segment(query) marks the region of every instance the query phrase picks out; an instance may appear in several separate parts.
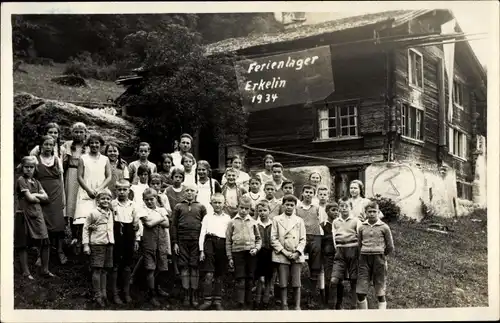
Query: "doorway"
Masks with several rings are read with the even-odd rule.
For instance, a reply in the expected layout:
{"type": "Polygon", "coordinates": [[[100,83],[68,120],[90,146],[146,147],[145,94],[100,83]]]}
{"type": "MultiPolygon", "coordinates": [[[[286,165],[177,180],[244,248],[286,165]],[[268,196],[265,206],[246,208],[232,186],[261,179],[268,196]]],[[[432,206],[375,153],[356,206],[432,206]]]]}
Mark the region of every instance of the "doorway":
{"type": "Polygon", "coordinates": [[[364,173],[363,168],[357,167],[352,167],[348,168],[334,168],[330,170],[332,175],[332,191],[334,194],[333,199],[337,200],[345,196],[349,196],[349,183],[352,181],[357,179],[362,181],[364,186],[364,173]]]}

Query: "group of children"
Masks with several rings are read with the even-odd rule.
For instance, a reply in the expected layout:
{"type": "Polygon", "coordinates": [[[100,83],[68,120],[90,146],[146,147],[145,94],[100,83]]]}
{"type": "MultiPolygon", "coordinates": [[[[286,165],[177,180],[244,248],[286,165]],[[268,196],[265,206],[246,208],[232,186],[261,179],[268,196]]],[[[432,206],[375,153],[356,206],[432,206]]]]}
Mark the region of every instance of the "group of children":
{"type": "Polygon", "coordinates": [[[268,309],[275,285],[279,286],[276,299],[284,310],[288,309],[289,283],[293,291],[293,309],[300,310],[303,264],[307,263],[309,271],[306,288],[309,307],[317,306],[318,293],[325,308],[333,298],[333,309],[342,309],[343,281],[349,280],[359,308],[367,308],[366,294],[373,281],[380,308],[385,309],[386,257],[394,248],[390,228],[380,220],[383,216],[376,203],[362,197],[363,184],[357,180],[350,183],[350,197],[341,197],[337,203],[331,201],[328,187],[321,184],[321,174],[313,173],[301,190],[300,198],[295,197],[294,183],[283,176],[283,166],[270,155],[264,157],[265,170],[253,175],[242,171],[242,158],[235,156],[220,183],[212,177],[209,162],[202,160],[197,161],[190,152],[192,137],[186,133],[180,137],[180,151],[163,155],[158,166],[148,160],[151,149],[148,143],[140,143],[138,150],[139,159],[129,165],[121,158],[119,146],[114,143],[105,144],[101,135],[88,132],[84,124],[78,123],[72,127],[73,140],[60,144],[59,126],[53,123],[47,126],[47,133],[29,155],[22,159],[19,169],[22,173],[16,181],[16,205],[15,238],[24,277],[33,281],[27,261],[27,248],[34,242],[39,251],[42,274],[50,277],[54,276],[49,270],[49,247],[52,240],[56,241],[61,265],[67,261],[61,244],[70,227],[71,244],[76,254],[81,250],[90,257],[94,301],[103,308],[108,301],[107,290],[111,290],[113,303],[131,302],[130,285],[135,253],[140,251],[140,260],[145,268],[149,302],[159,307],[158,296],[169,296],[164,290],[167,271],[181,277],[183,305],[206,310],[212,308],[222,310],[223,280],[229,269],[233,271],[237,308],[268,309]],[[203,300],[199,300],[200,274],[202,279],[203,300]]]}

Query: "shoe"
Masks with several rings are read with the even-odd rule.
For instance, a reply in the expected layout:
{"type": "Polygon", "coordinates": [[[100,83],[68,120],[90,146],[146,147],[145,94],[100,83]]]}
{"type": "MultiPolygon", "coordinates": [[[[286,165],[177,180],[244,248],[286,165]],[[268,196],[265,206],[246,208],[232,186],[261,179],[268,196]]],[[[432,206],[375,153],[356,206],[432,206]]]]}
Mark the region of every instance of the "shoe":
{"type": "Polygon", "coordinates": [[[200,305],[198,309],[201,310],[208,310],[212,305],[212,301],[209,299],[205,299],[203,303],[203,304],[200,305]]]}
{"type": "Polygon", "coordinates": [[[189,294],[186,290],[185,293],[182,305],[185,307],[188,307],[190,304],[190,299],[189,294]]]}
{"type": "Polygon", "coordinates": [[[113,302],[118,305],[123,305],[123,303],[118,294],[114,294],[116,295],[113,295],[113,302]]]}
{"type": "Polygon", "coordinates": [[[288,310],[288,305],[286,304],[282,304],[281,306],[281,310],[288,310]]]}
{"type": "Polygon", "coordinates": [[[245,304],[243,303],[237,303],[236,308],[236,310],[245,310],[245,304]]]}
{"type": "Polygon", "coordinates": [[[197,292],[198,292],[197,290],[193,290],[192,294],[192,298],[191,303],[193,307],[198,307],[199,305],[198,297],[197,292]]]}
{"type": "Polygon", "coordinates": [[[157,295],[161,297],[169,297],[170,295],[170,294],[162,289],[160,289],[162,288],[158,286],[157,289],[157,295]]]}
{"type": "Polygon", "coordinates": [[[68,260],[66,256],[63,252],[61,252],[57,255],[59,255],[60,264],[63,265],[65,265],[66,264],[68,260]]]}
{"type": "Polygon", "coordinates": [[[104,308],[106,305],[102,298],[100,297],[96,298],[95,300],[97,304],[100,308],[104,308]]]}
{"type": "Polygon", "coordinates": [[[153,305],[155,307],[159,307],[160,305],[160,304],[156,298],[155,297],[151,297],[150,300],[151,305],[153,305]]]}
{"type": "Polygon", "coordinates": [[[132,302],[132,299],[130,295],[126,294],[124,297],[124,302],[127,304],[132,302]]]}
{"type": "Polygon", "coordinates": [[[268,310],[269,308],[269,303],[262,303],[261,305],[261,309],[264,310],[268,310]]]}

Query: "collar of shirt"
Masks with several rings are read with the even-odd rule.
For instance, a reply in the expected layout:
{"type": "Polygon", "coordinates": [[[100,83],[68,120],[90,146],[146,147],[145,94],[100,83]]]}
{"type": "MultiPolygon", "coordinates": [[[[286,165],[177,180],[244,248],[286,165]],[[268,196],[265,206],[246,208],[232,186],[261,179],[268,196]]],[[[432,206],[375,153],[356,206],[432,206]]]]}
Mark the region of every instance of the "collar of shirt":
{"type": "Polygon", "coordinates": [[[97,207],[97,209],[100,213],[106,217],[107,217],[111,214],[111,210],[110,209],[106,210],[102,209],[101,207],[97,207]]]}
{"type": "Polygon", "coordinates": [[[265,228],[268,226],[272,224],[272,222],[268,219],[269,220],[265,223],[262,222],[260,218],[258,218],[257,223],[265,228]]]}
{"type": "Polygon", "coordinates": [[[347,221],[351,220],[355,218],[351,215],[353,214],[349,214],[349,215],[345,220],[342,216],[342,215],[339,216],[335,219],[342,222],[349,222],[347,221]]]}
{"type": "Polygon", "coordinates": [[[235,217],[233,219],[239,218],[240,219],[245,221],[249,221],[253,220],[251,216],[249,215],[248,215],[244,218],[243,219],[239,213],[237,213],[235,217]]]}
{"type": "Polygon", "coordinates": [[[333,221],[329,221],[328,219],[322,222],[324,223],[321,224],[332,224],[333,226],[333,221]]]}
{"type": "Polygon", "coordinates": [[[380,225],[382,225],[385,223],[380,219],[379,219],[373,224],[371,224],[367,221],[369,220],[365,220],[363,223],[363,225],[368,225],[372,227],[380,225]]]}
{"type": "Polygon", "coordinates": [[[127,198],[125,202],[121,202],[117,199],[114,200],[115,203],[120,206],[129,206],[134,203],[132,202],[134,201],[132,201],[127,198]]]}
{"type": "Polygon", "coordinates": [[[199,203],[195,200],[189,201],[185,199],[181,202],[183,203],[187,203],[185,204],[191,205],[195,203],[199,203]]]}
{"type": "Polygon", "coordinates": [[[312,203],[308,205],[307,206],[303,204],[303,202],[297,207],[299,207],[305,210],[309,210],[313,205],[312,203]]]}
{"type": "Polygon", "coordinates": [[[286,215],[286,213],[284,212],[280,215],[283,215],[284,217],[288,217],[292,218],[290,217],[296,216],[296,211],[294,207],[292,214],[290,216],[286,215]]]}

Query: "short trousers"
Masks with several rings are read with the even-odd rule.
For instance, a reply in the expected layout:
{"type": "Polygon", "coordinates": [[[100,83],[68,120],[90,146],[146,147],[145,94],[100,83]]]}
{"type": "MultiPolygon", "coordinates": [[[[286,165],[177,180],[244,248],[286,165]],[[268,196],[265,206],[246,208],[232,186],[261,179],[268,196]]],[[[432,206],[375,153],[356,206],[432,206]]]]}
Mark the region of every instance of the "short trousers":
{"type": "Polygon", "coordinates": [[[385,296],[386,287],[387,265],[386,260],[386,256],[382,254],[374,254],[370,255],[364,254],[359,255],[359,263],[358,278],[356,288],[356,293],[361,294],[368,294],[369,289],[372,281],[374,286],[376,296],[385,296]]]}
{"type": "Polygon", "coordinates": [[[199,247],[199,240],[180,240],[178,246],[179,244],[179,254],[177,259],[177,263],[179,268],[187,268],[185,267],[194,268],[198,268],[199,264],[199,258],[200,254],[199,247]]]}
{"type": "Polygon", "coordinates": [[[159,249],[143,249],[144,265],[144,266],[146,270],[150,270],[167,271],[168,269],[168,259],[167,254],[166,252],[160,253],[159,249]]]}
{"type": "Polygon", "coordinates": [[[135,238],[135,231],[132,223],[128,223],[114,222],[114,239],[115,241],[113,257],[114,268],[123,268],[132,267],[134,264],[134,254],[135,238]]]}
{"type": "Polygon", "coordinates": [[[204,243],[204,250],[205,258],[203,262],[200,262],[200,271],[207,272],[213,272],[215,277],[220,277],[224,276],[227,272],[228,267],[228,263],[225,244],[226,242],[225,238],[221,238],[216,236],[212,236],[206,235],[204,243]]]}
{"type": "Polygon", "coordinates": [[[251,256],[249,251],[244,251],[240,252],[233,252],[232,255],[234,263],[234,275],[235,279],[243,279],[241,278],[250,279],[254,279],[257,262],[257,255],[251,256]]]}
{"type": "Polygon", "coordinates": [[[334,277],[341,281],[345,279],[357,279],[358,275],[358,269],[359,247],[357,246],[350,247],[338,247],[336,253],[334,257],[332,273],[332,277],[334,277]]]}
{"type": "Polygon", "coordinates": [[[275,265],[272,261],[272,254],[273,250],[271,249],[261,248],[257,254],[257,261],[255,273],[255,278],[265,277],[266,281],[270,280],[273,275],[275,265]]]}
{"type": "Polygon", "coordinates": [[[291,281],[292,287],[301,287],[301,271],[303,264],[299,263],[285,264],[279,263],[278,266],[279,281],[279,285],[282,289],[288,287],[288,282],[291,277],[291,281]]]}
{"type": "Polygon", "coordinates": [[[90,259],[91,267],[98,268],[113,268],[113,244],[108,244],[106,245],[90,245],[90,259]]]}
{"type": "Polygon", "coordinates": [[[309,268],[311,278],[317,278],[321,270],[322,262],[321,252],[322,242],[322,237],[318,235],[306,235],[306,246],[303,252],[309,255],[307,261],[309,268]]]}

